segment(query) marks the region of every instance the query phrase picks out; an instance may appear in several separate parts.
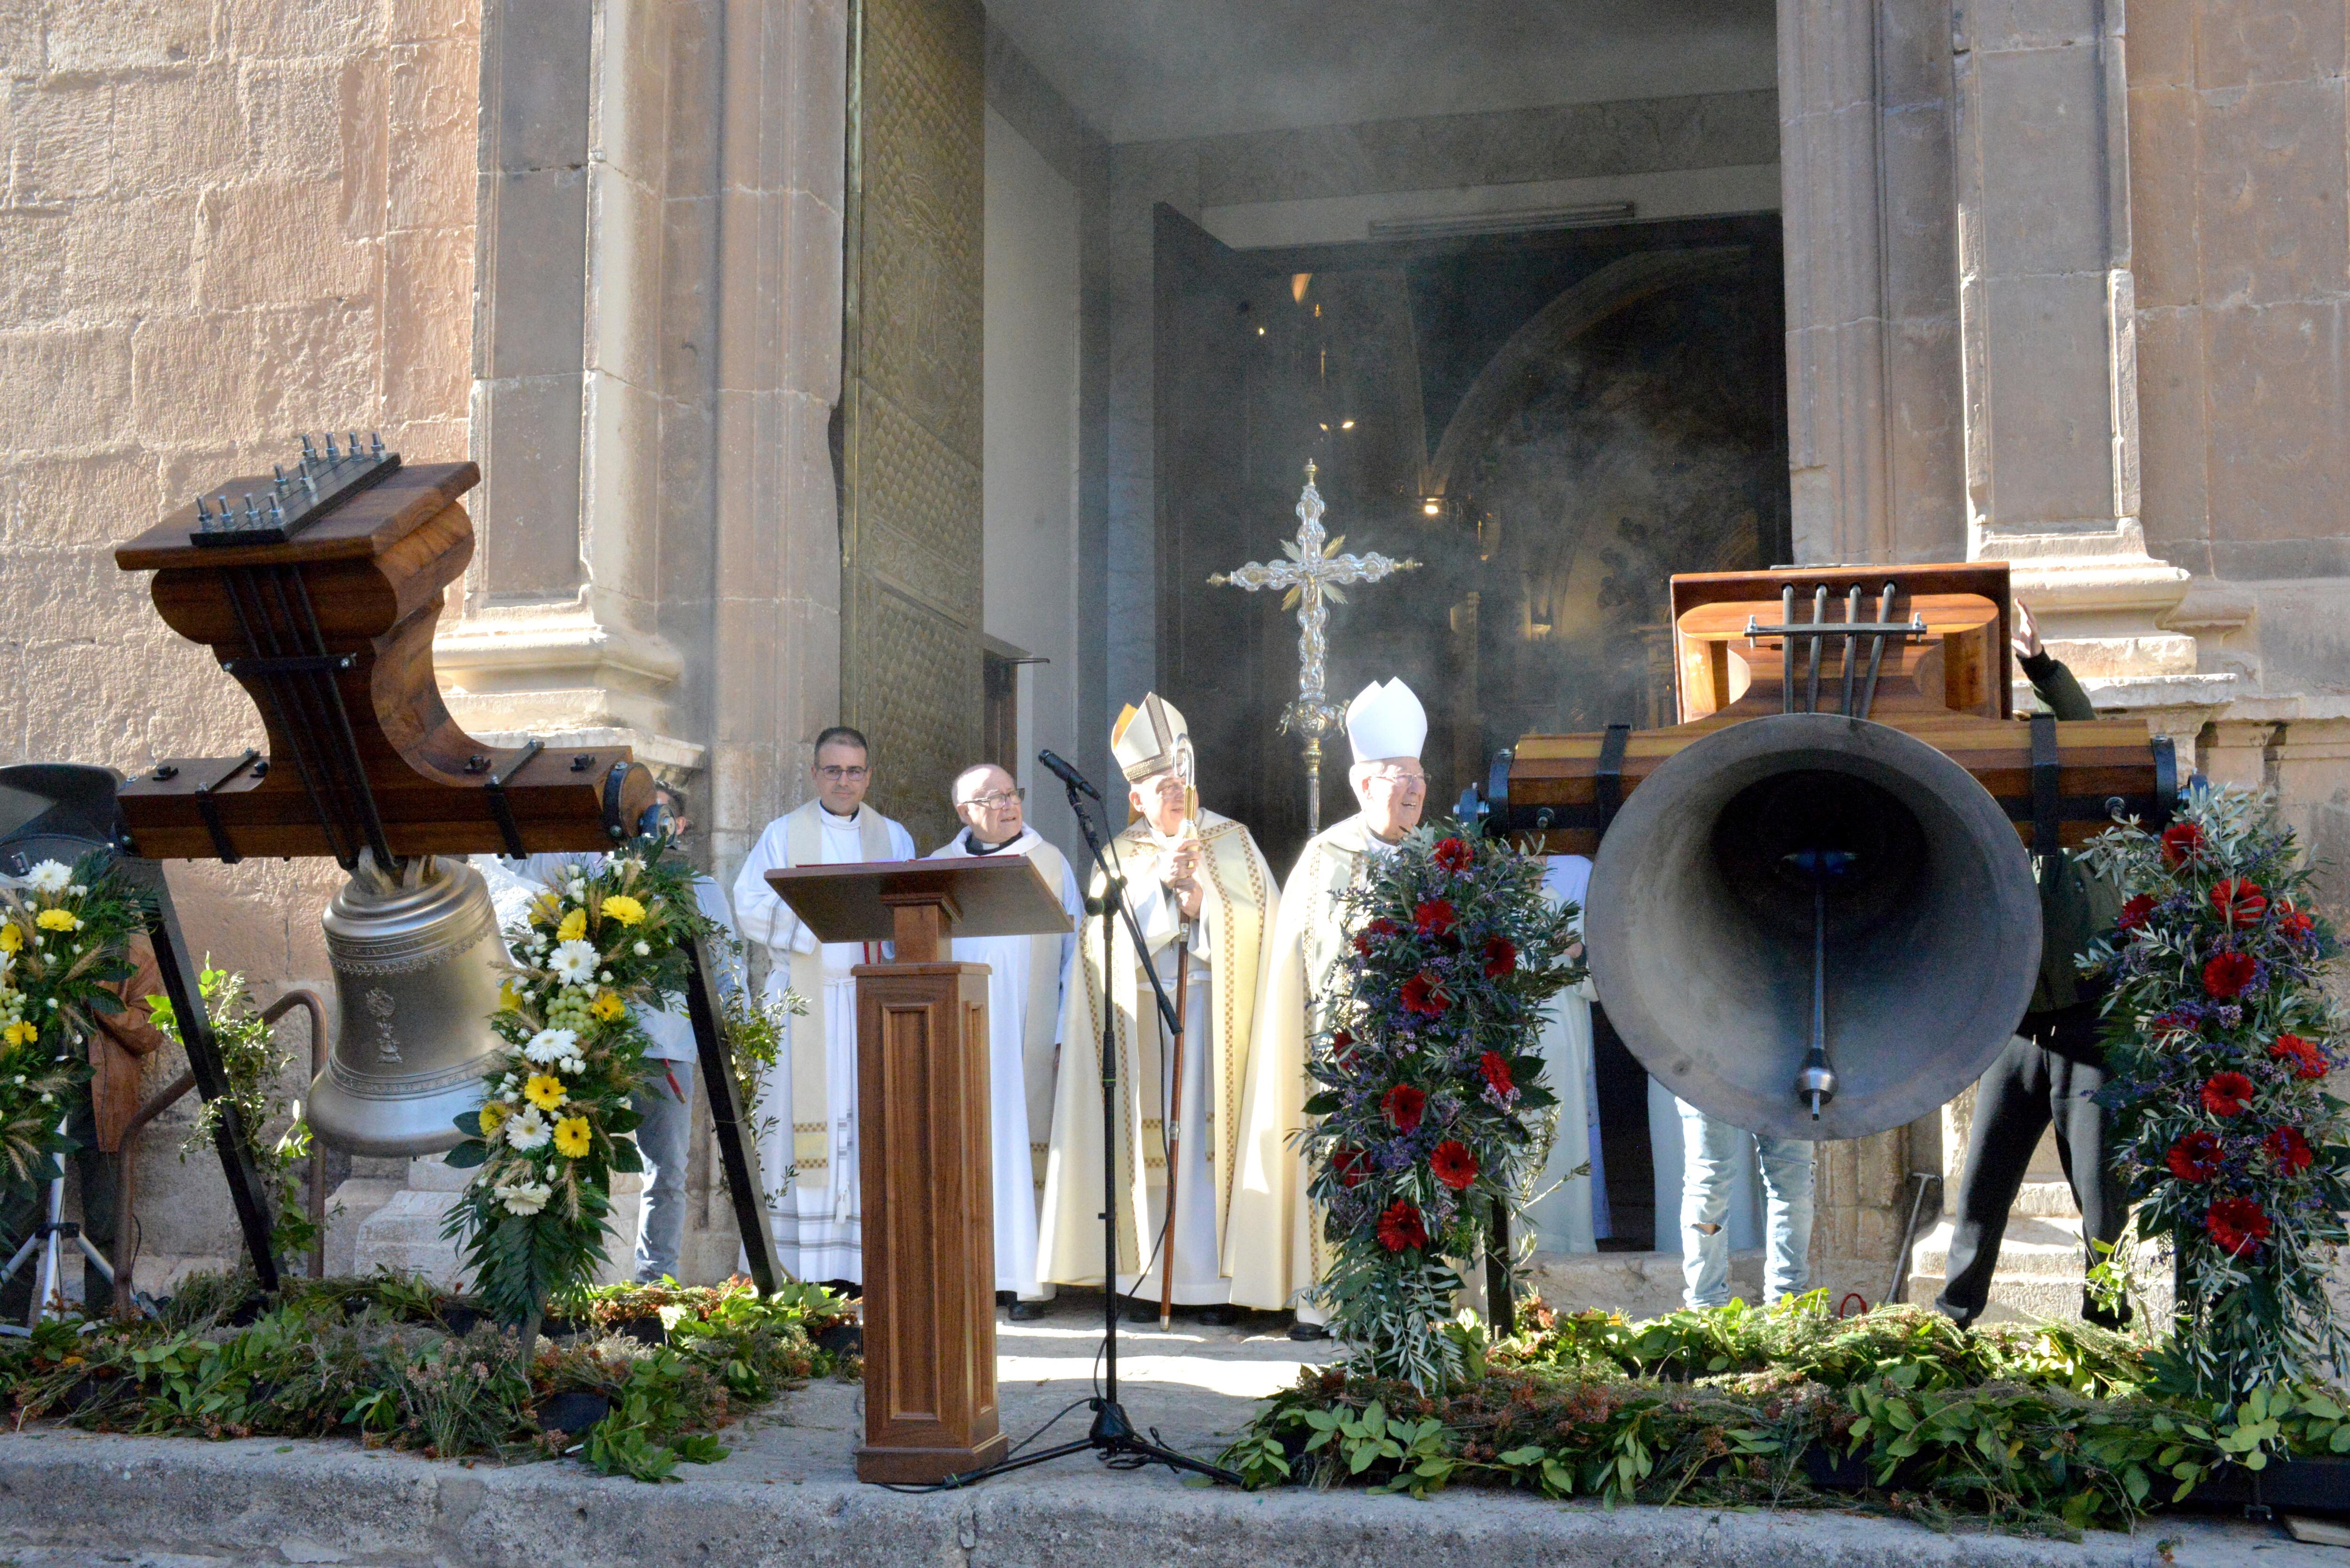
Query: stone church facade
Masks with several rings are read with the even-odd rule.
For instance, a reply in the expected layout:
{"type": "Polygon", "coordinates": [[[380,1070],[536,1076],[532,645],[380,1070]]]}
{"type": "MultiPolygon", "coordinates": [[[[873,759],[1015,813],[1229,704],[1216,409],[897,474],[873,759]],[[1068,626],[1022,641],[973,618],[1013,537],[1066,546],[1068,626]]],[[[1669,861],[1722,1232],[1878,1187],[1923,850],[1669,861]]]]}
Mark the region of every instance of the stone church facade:
{"type": "MultiPolygon", "coordinates": [[[[809,741],[837,720],[876,734],[884,799],[928,847],[946,836],[945,778],[982,745],[983,655],[1017,656],[1023,753],[1045,743],[1100,770],[1108,718],[1157,671],[1148,213],[1159,202],[1230,235],[1284,203],[1378,200],[1411,178],[1350,152],[1319,185],[1249,184],[1236,145],[1116,139],[967,0],[11,0],[0,8],[0,524],[2,757],[113,763],[250,742],[256,716],[200,652],[170,635],[108,551],[209,478],[273,462],[300,429],[375,430],[411,460],[477,460],[475,558],[445,612],[435,659],[454,711],[472,732],[622,740],[689,793],[723,879],[768,818],[801,799],[809,741]],[[985,264],[1014,254],[1043,291],[985,264]]],[[[1795,560],[2003,560],[2101,708],[2144,716],[2216,780],[2272,784],[2317,854],[2350,863],[2350,545],[2339,502],[2350,451],[2350,133],[2344,6],[2301,0],[1778,0],[1774,67],[1740,88],[1675,93],[1653,73],[1584,97],[1567,183],[1692,191],[1683,213],[1778,211],[1783,240],[1788,478],[1795,560]]],[[[192,939],[267,986],[318,981],[320,866],[175,867],[192,939]]],[[[1908,1170],[1956,1169],[1963,1113],[1825,1154],[1818,1253],[1828,1282],[1876,1297],[1900,1232],[1908,1170]]],[[[219,1257],[233,1245],[216,1177],[156,1138],[141,1210],[155,1258],[219,1257]]],[[[1651,1306],[1659,1285],[1622,1260],[1561,1283],[1651,1306]]],[[[734,1251],[722,1201],[710,1201],[687,1266],[723,1273],[734,1251]]],[[[405,1178],[361,1166],[338,1245],[405,1178]]]]}

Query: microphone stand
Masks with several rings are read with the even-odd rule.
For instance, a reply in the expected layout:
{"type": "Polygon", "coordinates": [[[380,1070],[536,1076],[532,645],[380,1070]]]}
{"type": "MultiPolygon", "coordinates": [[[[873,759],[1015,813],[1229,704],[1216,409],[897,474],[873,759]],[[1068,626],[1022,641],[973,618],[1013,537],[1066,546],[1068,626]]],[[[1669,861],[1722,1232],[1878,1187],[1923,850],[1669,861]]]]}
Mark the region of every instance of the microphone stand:
{"type": "Polygon", "coordinates": [[[1118,1377],[1119,1294],[1118,1288],[1117,1096],[1118,1082],[1115,1010],[1108,1002],[1117,920],[1122,916],[1163,1021],[1180,1047],[1183,1023],[1148,955],[1149,946],[1125,896],[1125,882],[1108,858],[1105,839],[1086,809],[1079,793],[1101,799],[1079,776],[1056,770],[1104,886],[1101,898],[1087,899],[1088,914],[1100,916],[1103,950],[1104,1010],[1100,1047],[1104,1157],[1105,1363],[1104,1393],[1087,1401],[1095,1416],[1087,1437],[1032,1453],[1016,1455],[979,1469],[947,1476],[939,1484],[941,1490],[957,1489],[993,1476],[1084,1451],[1098,1452],[1109,1469],[1133,1469],[1158,1463],[1236,1486],[1245,1484],[1234,1471],[1180,1453],[1138,1433],[1120,1402],[1118,1377]]]}

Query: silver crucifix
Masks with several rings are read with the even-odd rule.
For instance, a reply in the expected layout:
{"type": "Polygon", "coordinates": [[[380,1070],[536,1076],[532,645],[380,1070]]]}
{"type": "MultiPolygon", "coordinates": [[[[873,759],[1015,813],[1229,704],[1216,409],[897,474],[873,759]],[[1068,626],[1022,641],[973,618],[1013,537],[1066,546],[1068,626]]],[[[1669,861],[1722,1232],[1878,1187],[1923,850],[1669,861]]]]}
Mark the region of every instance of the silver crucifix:
{"type": "Polygon", "coordinates": [[[1319,776],[1323,741],[1339,732],[1345,716],[1343,707],[1327,700],[1325,691],[1326,602],[1347,603],[1342,585],[1378,582],[1396,572],[1416,568],[1421,564],[1411,558],[1399,561],[1376,554],[1339,554],[1345,535],[1326,540],[1322,520],[1326,506],[1315,484],[1315,465],[1309,460],[1305,468],[1306,481],[1295,511],[1300,524],[1295,540],[1282,542],[1287,560],[1246,565],[1231,573],[1210,576],[1210,586],[1237,586],[1252,591],[1267,587],[1287,589],[1282,608],[1297,607],[1301,670],[1299,695],[1282,711],[1280,729],[1304,737],[1308,787],[1309,836],[1319,832],[1319,776]]]}

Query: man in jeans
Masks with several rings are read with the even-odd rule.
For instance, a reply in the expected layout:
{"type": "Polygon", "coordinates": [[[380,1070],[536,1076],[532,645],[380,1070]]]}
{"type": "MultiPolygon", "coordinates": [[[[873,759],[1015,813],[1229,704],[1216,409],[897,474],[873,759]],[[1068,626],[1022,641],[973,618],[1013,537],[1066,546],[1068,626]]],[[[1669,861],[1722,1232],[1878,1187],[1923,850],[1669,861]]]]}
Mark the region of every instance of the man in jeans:
{"type": "Polygon", "coordinates": [[[1694,1309],[1719,1307],[1730,1301],[1729,1237],[1726,1228],[1733,1181],[1752,1148],[1759,1156],[1766,1201],[1767,1256],[1763,1299],[1766,1303],[1804,1292],[1808,1284],[1808,1253],[1814,1220],[1814,1146],[1807,1141],[1747,1132],[1676,1099],[1682,1124],[1684,1173],[1681,1220],[1686,1306],[1694,1309]]]}

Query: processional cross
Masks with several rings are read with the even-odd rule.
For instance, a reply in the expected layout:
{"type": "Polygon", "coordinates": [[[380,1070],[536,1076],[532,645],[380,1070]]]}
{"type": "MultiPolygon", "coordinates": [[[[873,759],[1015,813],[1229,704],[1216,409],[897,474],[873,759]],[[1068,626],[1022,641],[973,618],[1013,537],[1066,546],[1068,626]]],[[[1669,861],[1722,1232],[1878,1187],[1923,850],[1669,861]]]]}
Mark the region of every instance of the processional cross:
{"type": "Polygon", "coordinates": [[[1377,582],[1396,572],[1416,568],[1421,564],[1410,558],[1399,561],[1375,553],[1338,554],[1346,536],[1327,539],[1321,521],[1326,506],[1315,484],[1315,466],[1309,459],[1305,468],[1305,483],[1295,513],[1300,524],[1295,540],[1282,542],[1287,560],[1248,564],[1229,574],[1215,574],[1207,578],[1210,586],[1237,586],[1245,589],[1286,588],[1282,609],[1296,608],[1299,627],[1300,688],[1298,696],[1282,711],[1279,728],[1303,736],[1308,784],[1309,836],[1319,832],[1320,763],[1323,741],[1341,730],[1345,709],[1328,700],[1325,691],[1326,602],[1347,603],[1342,585],[1377,582]]]}

